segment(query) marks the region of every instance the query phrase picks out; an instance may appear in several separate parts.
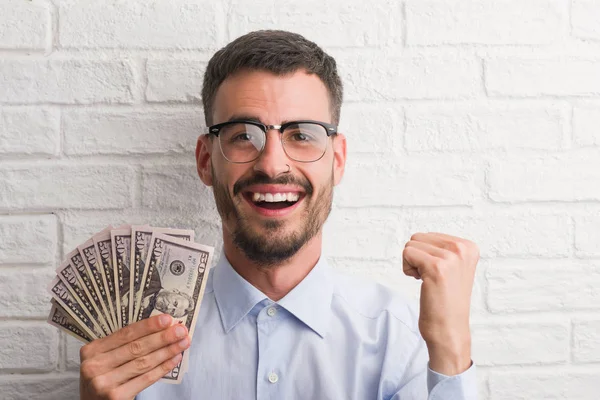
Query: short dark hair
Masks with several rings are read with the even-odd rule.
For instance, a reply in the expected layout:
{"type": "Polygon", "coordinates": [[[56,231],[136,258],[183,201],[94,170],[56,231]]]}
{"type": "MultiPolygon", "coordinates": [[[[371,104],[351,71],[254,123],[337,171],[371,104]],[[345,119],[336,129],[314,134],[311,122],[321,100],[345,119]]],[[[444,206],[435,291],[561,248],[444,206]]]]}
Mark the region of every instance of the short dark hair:
{"type": "Polygon", "coordinates": [[[322,50],[319,46],[298,34],[280,30],[261,30],[248,33],[236,39],[215,53],[208,63],[204,76],[202,94],[206,126],[212,125],[213,106],[217,91],[220,85],[227,77],[245,69],[267,71],[277,75],[286,75],[302,69],[315,74],[323,81],[330,95],[331,118],[334,125],[339,124],[343,94],[343,86],[336,67],[336,61],[322,50]]]}

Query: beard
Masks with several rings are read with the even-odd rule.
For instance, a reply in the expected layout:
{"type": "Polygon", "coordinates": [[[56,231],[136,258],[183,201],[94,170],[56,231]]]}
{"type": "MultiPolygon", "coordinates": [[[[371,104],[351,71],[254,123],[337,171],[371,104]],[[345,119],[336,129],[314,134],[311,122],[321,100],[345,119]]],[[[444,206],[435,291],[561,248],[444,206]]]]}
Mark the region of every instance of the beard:
{"type": "Polygon", "coordinates": [[[273,179],[261,174],[240,180],[234,184],[232,197],[224,184],[218,180],[214,170],[211,165],[213,185],[213,191],[218,212],[224,222],[233,221],[232,240],[234,245],[243,252],[250,261],[265,268],[273,267],[291,258],[311,239],[320,231],[331,210],[332,204],[334,182],[332,173],[329,185],[324,185],[322,194],[316,199],[312,197],[314,191],[312,185],[306,180],[301,180],[290,175],[286,175],[273,179]],[[303,200],[305,209],[301,218],[301,225],[297,231],[286,233],[285,229],[286,221],[268,220],[260,222],[267,233],[262,235],[252,227],[248,219],[240,213],[239,209],[243,200],[241,192],[244,188],[256,184],[295,184],[300,186],[306,191],[303,200]]]}

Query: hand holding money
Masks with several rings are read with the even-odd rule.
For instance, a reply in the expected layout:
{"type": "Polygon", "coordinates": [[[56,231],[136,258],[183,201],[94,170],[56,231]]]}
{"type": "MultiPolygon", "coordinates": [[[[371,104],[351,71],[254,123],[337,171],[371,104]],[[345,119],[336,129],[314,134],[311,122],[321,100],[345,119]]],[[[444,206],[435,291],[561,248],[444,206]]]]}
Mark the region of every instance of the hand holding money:
{"type": "Polygon", "coordinates": [[[173,318],[167,314],[163,314],[143,320],[123,328],[107,337],[94,341],[82,347],[80,351],[81,360],[80,393],[80,398],[85,400],[100,399],[132,399],[144,389],[159,380],[180,363],[182,359],[182,352],[190,346],[190,340],[186,327],[181,324],[174,323],[173,318]]]}
{"type": "Polygon", "coordinates": [[[187,370],[187,352],[195,326],[207,279],[213,251],[212,247],[194,243],[194,232],[189,230],[135,226],[122,226],[114,229],[109,227],[98,233],[68,254],[66,259],[57,269],[57,276],[49,286],[52,306],[48,322],[87,344],[81,351],[81,398],[132,398],[141,390],[158,380],[169,383],[179,383],[187,370]]]}

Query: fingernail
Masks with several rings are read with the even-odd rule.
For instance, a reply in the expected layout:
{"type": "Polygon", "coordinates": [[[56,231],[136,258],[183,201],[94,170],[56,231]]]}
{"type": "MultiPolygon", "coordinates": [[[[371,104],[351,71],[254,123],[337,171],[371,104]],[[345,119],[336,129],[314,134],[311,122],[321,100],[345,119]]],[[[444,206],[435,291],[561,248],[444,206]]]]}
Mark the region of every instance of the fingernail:
{"type": "Polygon", "coordinates": [[[164,326],[162,327],[169,325],[171,320],[171,316],[168,314],[164,314],[159,317],[159,322],[160,326],[164,326]]]}
{"type": "Polygon", "coordinates": [[[186,329],[182,326],[180,325],[176,327],[175,331],[176,337],[183,337],[186,333],[186,329]]]}
{"type": "Polygon", "coordinates": [[[184,348],[188,346],[189,342],[188,338],[186,336],[186,338],[178,342],[178,345],[182,348],[184,348]]]}

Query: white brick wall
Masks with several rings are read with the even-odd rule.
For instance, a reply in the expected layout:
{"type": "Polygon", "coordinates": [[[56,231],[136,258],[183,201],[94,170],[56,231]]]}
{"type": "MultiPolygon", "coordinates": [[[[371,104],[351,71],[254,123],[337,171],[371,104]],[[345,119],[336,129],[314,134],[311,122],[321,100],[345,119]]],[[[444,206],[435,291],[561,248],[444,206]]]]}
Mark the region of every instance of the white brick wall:
{"type": "Polygon", "coordinates": [[[203,125],[200,92],[203,72],[211,55],[226,43],[249,30],[264,28],[292,29],[319,43],[336,58],[346,88],[341,125],[349,140],[348,172],[336,193],[334,209],[325,229],[325,249],[335,267],[352,274],[372,277],[418,299],[419,283],[401,274],[401,256],[404,243],[417,231],[440,231],[469,238],[480,244],[482,257],[473,290],[472,313],[474,359],[479,365],[479,388],[482,400],[547,399],[597,400],[600,389],[600,127],[600,0],[394,0],[360,1],[222,0],[35,0],[0,2],[0,381],[1,399],[77,399],[78,343],[44,323],[49,308],[45,288],[62,256],[89,235],[109,224],[147,223],[196,229],[198,240],[219,246],[220,228],[211,193],[195,176],[193,149],[203,125]]]}

